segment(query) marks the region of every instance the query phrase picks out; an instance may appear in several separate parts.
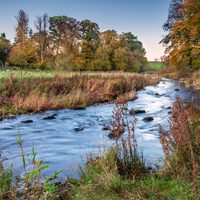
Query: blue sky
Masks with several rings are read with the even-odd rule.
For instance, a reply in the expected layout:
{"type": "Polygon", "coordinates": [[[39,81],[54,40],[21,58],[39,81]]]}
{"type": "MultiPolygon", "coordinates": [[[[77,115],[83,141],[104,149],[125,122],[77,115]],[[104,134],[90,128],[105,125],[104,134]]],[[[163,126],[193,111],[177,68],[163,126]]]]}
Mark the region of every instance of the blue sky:
{"type": "Polygon", "coordinates": [[[20,9],[24,10],[28,14],[30,22],[30,27],[34,29],[34,21],[36,16],[46,13],[50,16],[66,15],[66,16],[74,18],[81,21],[82,20],[87,19],[98,24],[101,32],[110,29],[115,29],[118,33],[125,32],[131,32],[138,37],[139,40],[142,41],[147,53],[146,55],[149,61],[154,60],[154,58],[160,58],[164,53],[164,47],[158,43],[166,33],[163,32],[162,27],[167,18],[169,5],[172,0],[102,0],[98,1],[92,0],[25,0],[0,0],[0,33],[5,32],[7,38],[13,42],[15,34],[15,27],[17,23],[15,17],[20,9]]]}

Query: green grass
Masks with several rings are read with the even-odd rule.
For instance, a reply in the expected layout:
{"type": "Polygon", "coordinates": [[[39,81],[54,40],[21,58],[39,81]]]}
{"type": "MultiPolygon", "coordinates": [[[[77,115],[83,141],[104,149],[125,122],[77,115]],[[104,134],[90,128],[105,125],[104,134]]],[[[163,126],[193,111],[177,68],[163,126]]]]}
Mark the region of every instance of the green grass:
{"type": "Polygon", "coordinates": [[[89,71],[78,72],[60,71],[31,71],[22,69],[24,70],[20,71],[22,70],[17,70],[7,69],[10,71],[6,71],[6,69],[1,69],[0,67],[0,79],[4,77],[6,77],[12,74],[13,74],[13,76],[25,78],[26,77],[42,77],[46,78],[50,77],[54,77],[55,74],[62,75],[69,77],[76,75],[82,75],[86,74],[90,76],[99,75],[108,76],[108,75],[110,76],[111,74],[115,76],[123,75],[126,76],[131,76],[135,73],[127,72],[121,73],[117,72],[113,73],[107,72],[87,72],[89,71]]]}
{"type": "Polygon", "coordinates": [[[19,71],[21,70],[10,70],[8,71],[4,70],[0,70],[0,78],[6,77],[12,74],[14,75],[12,76],[21,77],[41,77],[39,76],[46,77],[53,77],[55,74],[55,72],[50,72],[42,71],[44,72],[38,71],[27,71],[27,74],[25,70],[19,71]]]}
{"type": "Polygon", "coordinates": [[[150,62],[148,63],[149,67],[149,68],[162,69],[164,68],[162,67],[165,67],[163,63],[164,62],[150,62]]]}

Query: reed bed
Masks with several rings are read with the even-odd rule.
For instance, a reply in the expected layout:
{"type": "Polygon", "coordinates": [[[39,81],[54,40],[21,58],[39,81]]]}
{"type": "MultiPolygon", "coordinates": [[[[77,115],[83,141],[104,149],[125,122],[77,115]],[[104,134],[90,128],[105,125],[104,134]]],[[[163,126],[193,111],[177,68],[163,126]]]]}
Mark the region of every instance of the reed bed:
{"type": "Polygon", "coordinates": [[[37,77],[19,77],[11,73],[9,76],[2,77],[0,80],[0,104],[1,114],[11,112],[20,114],[27,111],[34,112],[49,110],[54,110],[66,108],[84,107],[98,103],[114,101],[114,103],[122,103],[136,99],[136,91],[140,89],[144,89],[145,86],[150,85],[155,85],[159,82],[160,78],[156,78],[152,79],[149,75],[129,74],[125,75],[120,73],[116,74],[108,73],[105,75],[101,73],[95,75],[91,75],[87,73],[81,74],[78,73],[69,75],[70,74],[56,74],[52,77],[45,77],[41,76],[37,77]]]}

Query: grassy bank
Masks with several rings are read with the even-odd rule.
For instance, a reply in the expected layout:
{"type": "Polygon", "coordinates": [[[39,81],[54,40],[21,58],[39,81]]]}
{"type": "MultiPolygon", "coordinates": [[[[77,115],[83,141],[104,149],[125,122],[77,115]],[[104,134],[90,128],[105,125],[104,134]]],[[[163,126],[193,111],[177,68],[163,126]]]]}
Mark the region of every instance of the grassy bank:
{"type": "MultiPolygon", "coordinates": [[[[200,147],[200,108],[194,108],[186,111],[181,100],[177,99],[172,108],[172,115],[169,119],[170,127],[170,133],[165,131],[161,126],[159,131],[161,142],[165,156],[163,159],[163,166],[159,166],[154,169],[146,163],[141,153],[139,153],[134,129],[136,121],[134,117],[130,122],[127,117],[127,105],[116,105],[113,114],[113,118],[110,129],[116,130],[116,126],[119,132],[116,138],[114,146],[107,150],[101,151],[99,155],[88,154],[84,168],[78,165],[78,171],[80,175],[80,180],[71,180],[66,177],[66,181],[62,183],[54,181],[56,177],[61,171],[56,172],[50,177],[45,177],[42,184],[40,179],[38,178],[44,169],[49,167],[36,159],[36,152],[32,151],[31,163],[35,166],[35,170],[28,173],[25,171],[25,176],[21,181],[25,183],[25,186],[19,190],[15,186],[11,184],[11,180],[12,174],[10,169],[3,169],[3,158],[1,158],[1,174],[0,179],[1,199],[15,199],[19,198],[24,199],[93,199],[178,199],[200,199],[200,194],[199,190],[200,184],[200,159],[199,155],[200,147]],[[126,125],[128,133],[126,138],[121,137],[120,132],[126,125]]],[[[22,151],[22,157],[24,170],[26,167],[21,139],[19,134],[17,141],[22,151]]]]}
{"type": "Polygon", "coordinates": [[[12,73],[2,76],[0,80],[0,115],[4,116],[9,113],[16,114],[20,114],[26,112],[37,112],[47,110],[54,110],[66,108],[83,108],[96,103],[100,103],[114,101],[114,103],[121,103],[136,99],[136,91],[140,89],[144,89],[145,86],[150,85],[154,85],[159,82],[160,78],[153,79],[148,75],[141,75],[133,73],[129,74],[113,73],[96,73],[95,75],[87,73],[82,74],[78,73],[71,73],[55,74],[51,77],[41,76],[22,76],[12,73]]]}
{"type": "Polygon", "coordinates": [[[191,69],[187,68],[181,69],[176,69],[172,66],[164,70],[159,73],[162,77],[174,79],[179,80],[184,83],[186,87],[193,87],[198,90],[200,89],[200,70],[191,69]]]}

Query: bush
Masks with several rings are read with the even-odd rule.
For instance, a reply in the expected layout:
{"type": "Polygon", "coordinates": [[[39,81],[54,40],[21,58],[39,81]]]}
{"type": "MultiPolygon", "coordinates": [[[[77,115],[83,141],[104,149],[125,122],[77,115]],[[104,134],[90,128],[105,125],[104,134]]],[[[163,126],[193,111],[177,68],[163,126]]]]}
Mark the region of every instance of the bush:
{"type": "Polygon", "coordinates": [[[32,63],[30,66],[29,64],[29,69],[37,69],[32,63]]]}
{"type": "Polygon", "coordinates": [[[46,67],[44,64],[41,64],[39,67],[40,70],[43,71],[47,68],[46,67]]]}
{"type": "Polygon", "coordinates": [[[10,65],[9,62],[5,62],[5,66],[8,67],[10,65]]]}

